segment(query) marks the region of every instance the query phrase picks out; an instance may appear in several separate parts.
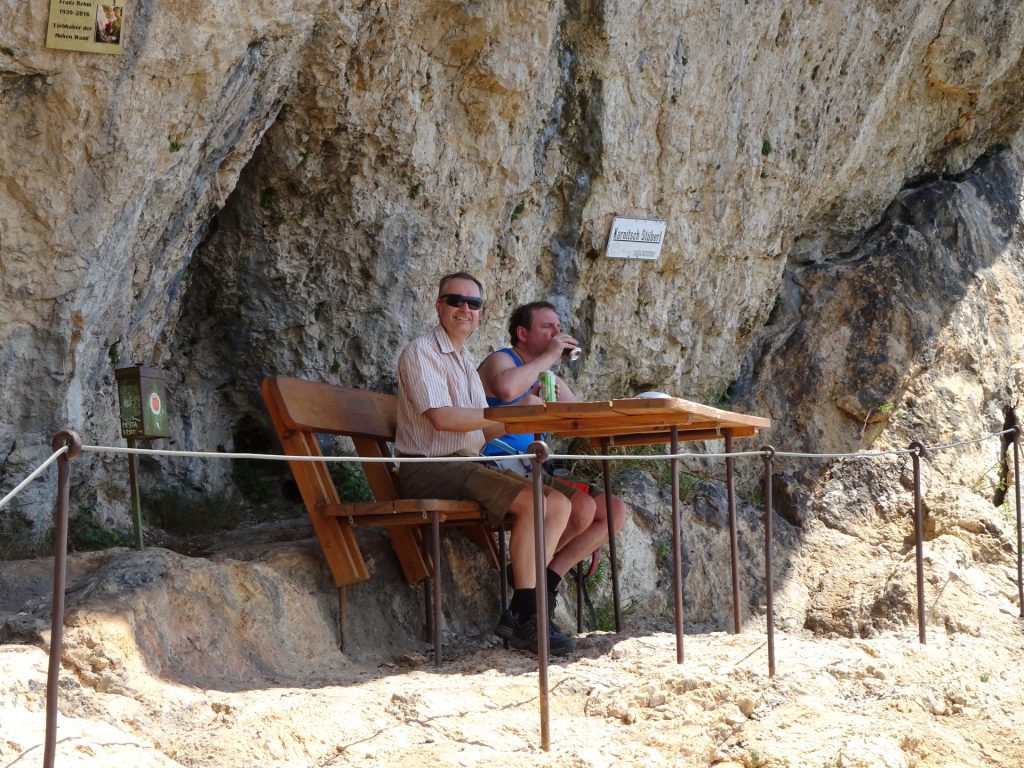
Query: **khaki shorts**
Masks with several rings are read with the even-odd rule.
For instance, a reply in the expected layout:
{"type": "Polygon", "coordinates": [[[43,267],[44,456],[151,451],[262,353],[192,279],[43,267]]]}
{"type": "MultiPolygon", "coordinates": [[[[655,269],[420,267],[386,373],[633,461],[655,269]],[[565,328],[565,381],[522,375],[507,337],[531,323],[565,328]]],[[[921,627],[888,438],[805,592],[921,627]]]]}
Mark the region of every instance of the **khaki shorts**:
{"type": "MultiPolygon", "coordinates": [[[[401,464],[399,471],[399,486],[402,496],[408,498],[428,498],[478,501],[485,508],[489,523],[493,526],[499,526],[507,515],[510,504],[524,488],[533,489],[532,481],[511,470],[498,468],[479,462],[409,462],[401,464]]],[[[548,495],[556,490],[569,497],[580,491],[576,488],[552,478],[545,478],[544,493],[548,495]]]]}

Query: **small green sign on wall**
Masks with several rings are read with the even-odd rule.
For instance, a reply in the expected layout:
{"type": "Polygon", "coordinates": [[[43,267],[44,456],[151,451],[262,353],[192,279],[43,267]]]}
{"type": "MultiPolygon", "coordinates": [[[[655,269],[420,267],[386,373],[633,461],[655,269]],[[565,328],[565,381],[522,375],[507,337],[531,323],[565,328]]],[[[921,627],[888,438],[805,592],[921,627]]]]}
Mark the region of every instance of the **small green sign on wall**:
{"type": "Polygon", "coordinates": [[[169,377],[165,371],[139,366],[114,370],[117,383],[122,438],[151,439],[169,436],[165,383],[169,377]]]}

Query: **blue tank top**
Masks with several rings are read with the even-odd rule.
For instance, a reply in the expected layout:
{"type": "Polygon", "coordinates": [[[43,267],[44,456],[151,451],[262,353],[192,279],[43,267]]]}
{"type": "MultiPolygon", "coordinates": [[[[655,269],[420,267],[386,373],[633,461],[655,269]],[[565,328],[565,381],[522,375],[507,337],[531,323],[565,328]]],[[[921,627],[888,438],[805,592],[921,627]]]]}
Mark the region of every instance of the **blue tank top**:
{"type": "MultiPolygon", "coordinates": [[[[527,453],[527,449],[530,443],[534,441],[535,437],[533,433],[524,433],[522,434],[507,434],[492,440],[485,445],[481,453],[486,456],[513,455],[527,453]]],[[[529,388],[518,397],[509,401],[502,401],[495,397],[487,396],[487,402],[489,406],[501,406],[514,404],[525,397],[529,393],[529,388]]],[[[497,352],[503,352],[509,355],[518,367],[523,365],[522,361],[511,348],[502,348],[497,352]]]]}

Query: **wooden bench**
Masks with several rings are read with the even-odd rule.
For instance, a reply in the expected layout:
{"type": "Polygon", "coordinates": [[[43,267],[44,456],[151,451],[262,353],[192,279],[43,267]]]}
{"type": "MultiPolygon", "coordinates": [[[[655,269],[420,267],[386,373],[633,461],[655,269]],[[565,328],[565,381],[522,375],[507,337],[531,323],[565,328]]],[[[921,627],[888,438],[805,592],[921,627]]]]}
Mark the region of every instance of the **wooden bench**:
{"type": "MultiPolygon", "coordinates": [[[[344,587],[369,579],[369,573],[352,529],[357,526],[386,526],[407,583],[432,582],[433,590],[425,589],[429,632],[434,642],[436,662],[440,663],[441,596],[439,571],[440,555],[439,527],[443,524],[464,526],[471,539],[485,548],[502,577],[502,594],[505,594],[503,534],[496,539],[478,502],[441,499],[401,499],[393,462],[361,463],[375,501],[367,502],[342,502],[325,461],[290,461],[289,463],[339,593],[339,622],[344,643],[344,587]],[[424,527],[431,526],[431,553],[424,552],[424,527]]],[[[396,396],[277,376],[263,380],[262,395],[285,454],[296,456],[323,457],[317,434],[348,435],[361,458],[390,458],[396,423],[396,396]]]]}

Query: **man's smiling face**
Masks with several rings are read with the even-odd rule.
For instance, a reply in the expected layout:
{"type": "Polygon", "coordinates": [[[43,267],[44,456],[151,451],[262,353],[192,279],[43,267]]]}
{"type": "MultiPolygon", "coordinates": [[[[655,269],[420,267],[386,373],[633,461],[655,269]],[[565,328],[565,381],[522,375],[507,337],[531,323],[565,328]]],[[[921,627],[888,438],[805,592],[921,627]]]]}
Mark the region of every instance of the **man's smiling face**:
{"type": "Polygon", "coordinates": [[[441,296],[448,296],[448,300],[439,297],[436,303],[436,307],[440,323],[453,341],[463,341],[471,335],[479,325],[481,309],[473,309],[467,302],[459,301],[458,297],[481,298],[480,289],[474,281],[463,278],[456,278],[446,283],[441,296]],[[462,306],[450,306],[453,302],[462,306]]]}

